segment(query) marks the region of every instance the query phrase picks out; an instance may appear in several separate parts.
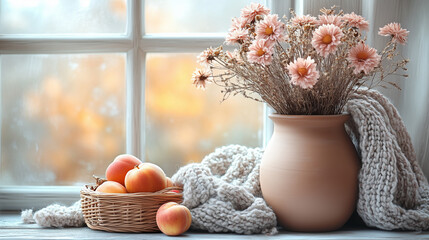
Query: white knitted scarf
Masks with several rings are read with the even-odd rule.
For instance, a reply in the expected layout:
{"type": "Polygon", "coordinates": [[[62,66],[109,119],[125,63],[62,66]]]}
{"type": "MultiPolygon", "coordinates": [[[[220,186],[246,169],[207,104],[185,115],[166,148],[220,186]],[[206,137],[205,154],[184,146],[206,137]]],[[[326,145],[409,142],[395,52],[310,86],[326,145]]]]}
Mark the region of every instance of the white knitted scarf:
{"type": "MultiPolygon", "coordinates": [[[[395,107],[379,92],[372,90],[359,90],[346,105],[346,111],[352,115],[352,119],[347,124],[347,129],[357,149],[362,161],[362,166],[359,176],[359,197],[357,207],[357,211],[367,225],[373,227],[388,230],[400,229],[405,230],[429,230],[429,188],[428,183],[419,166],[411,142],[409,135],[395,107]]],[[[259,166],[262,154],[262,150],[258,148],[254,149],[236,145],[220,148],[205,157],[201,163],[195,163],[183,167],[173,176],[173,180],[184,185],[184,203],[191,211],[193,220],[192,227],[213,232],[233,232],[246,234],[257,233],[276,233],[276,219],[274,214],[261,197],[261,192],[259,182],[259,166]]],[[[81,226],[83,220],[81,216],[74,226],[81,226]]],[[[58,227],[58,218],[54,221],[53,227],[58,227]]],[[[65,223],[69,224],[71,220],[65,217],[65,223]]],[[[46,212],[46,208],[39,211],[46,212]]]]}

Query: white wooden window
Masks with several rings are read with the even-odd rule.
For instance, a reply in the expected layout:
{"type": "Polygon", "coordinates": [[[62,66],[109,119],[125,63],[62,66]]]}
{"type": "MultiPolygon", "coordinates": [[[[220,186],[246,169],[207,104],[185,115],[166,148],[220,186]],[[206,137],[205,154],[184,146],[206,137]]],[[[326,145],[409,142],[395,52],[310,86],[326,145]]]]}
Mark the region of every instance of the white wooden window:
{"type": "Polygon", "coordinates": [[[215,2],[211,1],[133,0],[85,1],[24,1],[4,1],[0,6],[0,89],[1,93],[0,108],[1,143],[0,152],[0,210],[42,207],[51,202],[71,203],[79,198],[79,190],[84,183],[90,181],[91,174],[104,175],[104,170],[116,154],[126,152],[160,165],[170,176],[181,165],[194,161],[199,161],[203,155],[222,145],[233,143],[262,146],[263,140],[264,105],[237,97],[220,104],[219,89],[214,88],[203,91],[195,89],[190,82],[190,77],[196,65],[195,58],[205,47],[222,45],[231,17],[240,15],[240,9],[252,1],[243,0],[232,4],[226,0],[215,2]],[[188,105],[189,98],[179,98],[189,93],[196,94],[191,100],[203,102],[196,114],[195,105],[188,105]],[[20,11],[15,17],[10,12],[12,7],[20,11]],[[74,110],[70,113],[63,113],[71,104],[74,110]],[[96,137],[90,130],[102,128],[96,137]],[[178,109],[186,110],[188,115],[184,118],[178,109]],[[56,11],[62,7],[64,16],[60,17],[56,11]],[[81,125],[75,127],[72,121],[82,121],[81,125]],[[78,165],[82,170],[78,174],[73,165],[78,165]],[[102,139],[110,139],[102,144],[95,144],[102,139]],[[195,11],[182,13],[183,8],[195,11]],[[222,113],[229,116],[217,119],[222,113]],[[180,85],[173,81],[187,81],[180,85]],[[178,131],[171,134],[164,129],[178,131]],[[34,124],[35,116],[41,121],[34,124]],[[67,150],[68,140],[73,142],[67,150]],[[99,118],[98,114],[104,114],[105,118],[99,118]],[[50,158],[47,153],[57,154],[50,158]],[[44,116],[48,112],[55,116],[44,116]],[[184,155],[184,151],[195,154],[184,155]],[[8,24],[12,21],[15,27],[8,24]]]}
{"type": "MultiPolygon", "coordinates": [[[[35,1],[11,0],[1,2],[0,7],[0,135],[0,209],[38,208],[54,201],[69,203],[79,198],[80,182],[75,182],[76,186],[30,184],[13,185],[5,183],[4,172],[14,175],[16,173],[5,169],[6,161],[19,162],[23,159],[6,160],[5,156],[12,151],[19,152],[24,150],[19,144],[15,146],[5,136],[6,131],[14,131],[6,120],[9,115],[5,98],[16,93],[14,88],[33,81],[35,73],[16,66],[25,63],[35,69],[39,69],[43,61],[48,68],[54,64],[69,63],[77,60],[100,61],[100,65],[88,64],[84,66],[98,66],[92,73],[98,76],[113,76],[101,74],[101,70],[119,66],[123,67],[123,75],[119,74],[112,81],[117,82],[116,101],[119,107],[123,100],[122,109],[108,105],[106,111],[119,111],[116,121],[123,122],[123,135],[119,135],[116,145],[119,150],[134,154],[146,160],[156,162],[171,174],[180,164],[176,158],[168,159],[155,155],[163,150],[153,148],[165,144],[164,149],[175,150],[164,129],[158,132],[150,127],[160,119],[167,120],[161,126],[183,122],[181,118],[171,117],[153,112],[159,105],[153,104],[159,101],[157,89],[168,88],[167,80],[161,76],[172,76],[173,69],[182,69],[190,74],[194,66],[184,64],[205,48],[222,44],[231,16],[238,16],[241,8],[249,4],[250,0],[235,1],[165,0],[126,0],[90,1],[45,0],[35,1]],[[35,4],[67,4],[86,6],[75,19],[69,12],[60,18],[66,23],[59,27],[46,27],[55,20],[55,12],[48,8],[40,12],[34,12],[35,4]],[[23,5],[21,15],[34,25],[26,26],[20,19],[12,17],[13,22],[19,25],[21,30],[5,24],[4,18],[10,16],[9,10],[3,6],[5,2],[23,5]],[[22,75],[23,83],[7,79],[12,69],[22,75]],[[197,6],[198,10],[191,13],[180,12],[177,4],[191,8],[197,6]],[[123,10],[112,14],[106,13],[108,5],[123,10]],[[79,25],[78,31],[72,32],[68,26],[79,25]],[[163,24],[153,25],[149,23],[166,20],[163,24]],[[98,10],[91,13],[91,6],[98,10]],[[192,27],[184,30],[185,24],[192,27]],[[167,65],[161,69],[159,63],[167,65]],[[196,22],[204,22],[200,27],[196,22]]],[[[428,34],[427,28],[421,28],[429,20],[424,10],[428,7],[427,2],[418,0],[403,1],[397,0],[261,0],[276,14],[289,16],[289,8],[293,8],[298,15],[307,14],[317,15],[320,8],[335,5],[346,11],[361,14],[370,21],[369,44],[379,49],[382,45],[377,35],[378,27],[393,21],[400,22],[410,31],[409,44],[403,48],[403,54],[412,60],[409,66],[409,79],[400,83],[402,91],[392,90],[384,92],[399,109],[410,132],[419,159],[427,159],[429,145],[427,127],[429,121],[427,67],[429,53],[426,41],[428,34]]],[[[199,152],[210,152],[212,147],[234,142],[245,143],[241,140],[230,137],[225,129],[219,130],[219,125],[211,124],[212,132],[224,134],[224,141],[210,143],[206,139],[212,139],[212,135],[199,136],[201,143],[182,146],[182,150],[190,147],[199,152]]],[[[255,145],[264,145],[271,135],[272,127],[266,116],[271,110],[265,107],[258,109],[264,127],[255,135],[249,135],[255,145]]],[[[175,136],[189,137],[190,133],[202,128],[192,128],[194,121],[198,121],[198,117],[193,117],[190,125],[176,125],[171,127],[178,130],[175,136]]],[[[180,107],[179,97],[193,88],[189,82],[189,87],[176,89],[171,92],[170,108],[180,107]]],[[[197,93],[218,102],[216,94],[217,89],[197,93]]],[[[222,106],[237,106],[243,99],[237,96],[237,100],[226,101],[222,106]]],[[[101,168],[87,167],[83,174],[99,173],[101,168]]],[[[56,93],[55,81],[48,81],[46,87],[56,93]]],[[[29,96],[26,103],[34,107],[39,102],[29,96]]],[[[21,131],[29,130],[17,120],[15,128],[21,131]]],[[[429,173],[428,161],[422,162],[425,173],[429,173]]],[[[220,110],[214,114],[230,114],[231,112],[220,110]]],[[[99,165],[107,166],[111,159],[107,159],[99,165]]],[[[190,161],[197,161],[196,157],[188,156],[190,161]]],[[[72,63],[70,67],[57,72],[73,69],[72,63]]],[[[199,117],[203,120],[212,116],[199,117]]],[[[66,83],[74,82],[70,78],[66,83]]],[[[100,92],[94,91],[95,97],[100,92]]],[[[89,134],[87,141],[92,141],[89,134]]]]}

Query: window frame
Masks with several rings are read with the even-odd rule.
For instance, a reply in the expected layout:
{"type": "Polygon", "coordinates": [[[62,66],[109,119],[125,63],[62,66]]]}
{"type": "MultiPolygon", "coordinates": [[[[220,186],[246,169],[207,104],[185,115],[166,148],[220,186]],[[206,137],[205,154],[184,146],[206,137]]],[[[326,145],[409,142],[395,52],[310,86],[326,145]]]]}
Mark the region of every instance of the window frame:
{"type": "MultiPolygon", "coordinates": [[[[144,157],[145,141],[144,127],[145,123],[145,92],[146,54],[151,53],[200,52],[210,46],[222,45],[226,33],[165,34],[145,34],[144,25],[144,12],[145,0],[127,0],[127,25],[125,34],[70,35],[48,34],[4,35],[0,37],[0,64],[3,55],[12,54],[63,54],[92,53],[126,53],[126,115],[125,119],[126,137],[126,152],[139,157],[144,157]]],[[[71,204],[80,198],[79,194],[81,186],[0,186],[0,210],[16,210],[28,208],[41,208],[53,202],[65,204],[71,204]]],[[[272,133],[272,125],[267,116],[273,111],[264,104],[263,131],[263,146],[265,146],[272,133]]],[[[266,5],[272,8],[273,12],[278,12],[273,7],[278,6],[282,9],[291,7],[291,0],[285,1],[266,0],[266,5]]],[[[0,119],[0,135],[1,133],[1,117],[0,119]]],[[[0,104],[0,117],[2,108],[0,104]]]]}

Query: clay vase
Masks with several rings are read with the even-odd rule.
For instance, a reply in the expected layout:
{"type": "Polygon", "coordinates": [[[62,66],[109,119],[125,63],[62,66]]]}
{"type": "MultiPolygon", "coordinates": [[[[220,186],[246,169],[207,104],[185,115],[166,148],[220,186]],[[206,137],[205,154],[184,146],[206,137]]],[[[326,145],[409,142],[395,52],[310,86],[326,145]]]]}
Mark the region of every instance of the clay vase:
{"type": "Polygon", "coordinates": [[[274,123],[274,132],[266,147],[260,166],[260,181],[263,197],[276,214],[278,222],[285,228],[292,231],[315,232],[330,231],[335,230],[343,226],[351,216],[356,206],[358,190],[358,174],[360,163],[355,148],[345,130],[344,123],[351,117],[347,115],[285,115],[271,114],[270,118],[274,123]]]}

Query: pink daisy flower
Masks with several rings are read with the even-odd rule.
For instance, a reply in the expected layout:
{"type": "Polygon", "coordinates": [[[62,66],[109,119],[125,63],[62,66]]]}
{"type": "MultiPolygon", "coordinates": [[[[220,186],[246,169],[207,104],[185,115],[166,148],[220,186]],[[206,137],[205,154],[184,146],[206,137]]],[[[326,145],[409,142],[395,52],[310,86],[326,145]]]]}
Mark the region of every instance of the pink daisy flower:
{"type": "Polygon", "coordinates": [[[227,51],[226,52],[227,57],[239,63],[243,63],[243,59],[241,57],[240,53],[236,48],[233,52],[227,51]]]}
{"type": "Polygon", "coordinates": [[[250,23],[254,21],[256,16],[261,15],[266,15],[270,13],[270,9],[266,8],[262,5],[258,3],[251,3],[250,5],[246,7],[241,10],[241,16],[245,21],[246,23],[250,23]]]}
{"type": "Polygon", "coordinates": [[[342,21],[342,17],[337,15],[319,15],[318,18],[319,18],[318,23],[318,25],[328,24],[332,24],[338,27],[341,27],[342,21]]]}
{"type": "Polygon", "coordinates": [[[278,14],[273,14],[275,15],[267,15],[264,19],[263,21],[259,22],[259,23],[256,28],[257,39],[267,39],[273,41],[281,39],[284,37],[284,25],[278,18],[278,14]]]}
{"type": "Polygon", "coordinates": [[[309,15],[306,15],[302,16],[295,16],[295,17],[291,19],[292,23],[292,24],[297,25],[303,25],[307,24],[316,25],[317,23],[317,19],[314,17],[309,15]]]}
{"type": "Polygon", "coordinates": [[[354,69],[353,73],[358,74],[362,71],[366,74],[370,73],[375,67],[377,67],[380,62],[381,58],[381,56],[377,53],[376,49],[370,47],[362,42],[360,42],[355,46],[350,49],[349,54],[347,59],[355,69],[354,69]]]}
{"type": "Polygon", "coordinates": [[[206,87],[206,83],[211,82],[211,71],[208,69],[196,69],[192,75],[192,77],[191,79],[194,85],[198,88],[205,89],[206,87]]]}
{"type": "Polygon", "coordinates": [[[337,45],[341,44],[341,39],[343,36],[342,30],[339,27],[332,24],[327,24],[329,25],[323,25],[319,27],[314,31],[312,41],[312,45],[316,50],[318,54],[324,57],[327,57],[330,53],[334,53],[337,49],[337,45]]]}
{"type": "Polygon", "coordinates": [[[246,20],[240,17],[236,17],[232,19],[232,21],[231,28],[229,30],[230,32],[234,30],[239,29],[245,28],[246,22],[246,20]]]}
{"type": "Polygon", "coordinates": [[[362,16],[358,15],[353,12],[351,14],[347,14],[343,15],[342,19],[346,22],[348,22],[350,26],[355,27],[361,30],[368,30],[369,28],[369,22],[365,20],[362,16]]]}
{"type": "Polygon", "coordinates": [[[248,61],[253,63],[257,63],[265,65],[269,65],[270,64],[272,60],[273,46],[273,42],[270,41],[265,39],[254,40],[253,42],[249,47],[249,51],[247,54],[248,61]]]}
{"type": "Polygon", "coordinates": [[[197,63],[198,63],[204,66],[209,66],[212,61],[213,60],[214,60],[215,55],[214,51],[215,51],[212,47],[208,48],[202,52],[201,53],[198,57],[197,55],[197,63]]]}
{"type": "Polygon", "coordinates": [[[236,43],[241,44],[249,38],[248,33],[248,31],[249,30],[240,28],[241,29],[236,29],[228,33],[225,42],[228,44],[232,44],[236,43]]]}
{"type": "Polygon", "coordinates": [[[317,66],[315,62],[311,57],[307,57],[307,59],[299,58],[292,63],[290,63],[287,67],[289,74],[291,78],[291,83],[298,86],[302,87],[303,89],[312,88],[317,82],[319,77],[319,73],[316,68],[316,66],[317,66]]]}
{"type": "Polygon", "coordinates": [[[393,22],[395,23],[390,23],[379,29],[379,30],[378,34],[382,36],[391,36],[393,40],[393,41],[398,42],[404,45],[406,43],[408,34],[410,32],[405,29],[402,29],[400,23],[397,23],[393,22]]]}

